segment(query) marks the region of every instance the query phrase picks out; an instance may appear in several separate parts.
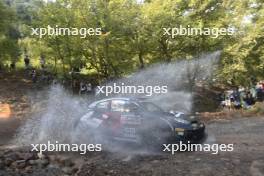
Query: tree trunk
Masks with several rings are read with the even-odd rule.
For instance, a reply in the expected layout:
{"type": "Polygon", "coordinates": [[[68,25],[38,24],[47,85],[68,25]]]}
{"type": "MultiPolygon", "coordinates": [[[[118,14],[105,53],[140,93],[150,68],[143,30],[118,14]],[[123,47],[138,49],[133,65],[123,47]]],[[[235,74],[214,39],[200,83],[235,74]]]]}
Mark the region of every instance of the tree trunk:
{"type": "Polygon", "coordinates": [[[139,67],[141,69],[145,68],[144,59],[143,60],[143,55],[142,51],[139,51],[138,55],[139,63],[140,64],[139,67]]]}

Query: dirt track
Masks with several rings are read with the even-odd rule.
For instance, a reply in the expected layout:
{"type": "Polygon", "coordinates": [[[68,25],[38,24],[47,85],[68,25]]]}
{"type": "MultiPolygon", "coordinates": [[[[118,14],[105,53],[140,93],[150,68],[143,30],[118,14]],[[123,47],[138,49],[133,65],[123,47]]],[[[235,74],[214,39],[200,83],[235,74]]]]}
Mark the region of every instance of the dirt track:
{"type": "MultiPolygon", "coordinates": [[[[206,143],[234,143],[234,152],[222,152],[216,155],[205,152],[179,152],[173,155],[168,153],[154,154],[150,154],[143,151],[137,154],[114,152],[87,153],[84,157],[77,154],[71,156],[73,160],[75,160],[81,157],[83,161],[77,175],[150,175],[176,175],[202,175],[248,175],[259,176],[264,175],[264,138],[263,136],[264,118],[244,118],[227,121],[218,121],[207,124],[208,132],[208,139],[206,143]]],[[[41,170],[35,170],[31,175],[36,175],[41,173],[50,172],[48,168],[41,170]]],[[[58,171],[55,175],[60,175],[58,171]]]]}
{"type": "MultiPolygon", "coordinates": [[[[237,118],[230,120],[220,120],[207,122],[207,128],[208,138],[204,143],[222,143],[226,144],[230,143],[234,144],[234,152],[222,152],[216,155],[205,152],[179,152],[173,155],[166,153],[152,154],[142,151],[138,153],[114,152],[109,152],[89,153],[84,156],[77,154],[63,154],[63,156],[70,157],[73,162],[78,160],[77,169],[73,172],[68,172],[58,169],[56,170],[50,165],[43,167],[38,167],[32,166],[30,172],[22,172],[15,167],[4,166],[8,154],[18,152],[17,149],[10,151],[6,147],[12,138],[12,136],[20,124],[21,118],[17,118],[15,114],[9,119],[0,119],[0,151],[0,175],[66,175],[70,175],[74,173],[81,176],[92,175],[118,175],[122,176],[127,175],[193,175],[201,176],[200,175],[210,176],[213,175],[220,176],[224,175],[228,176],[232,175],[243,176],[245,175],[260,176],[264,175],[264,117],[237,118]]],[[[5,81],[1,80],[1,101],[5,101],[12,103],[11,99],[15,99],[12,105],[13,108],[22,108],[15,102],[24,102],[24,107],[23,112],[27,109],[26,101],[20,99],[18,95],[14,92],[8,96],[14,97],[4,98],[8,95],[2,91],[8,91],[3,86],[5,81]]],[[[31,88],[26,81],[22,87],[31,88]]],[[[23,117],[23,113],[19,114],[23,117]]],[[[13,87],[15,90],[17,87],[13,87]]]]}
{"type": "Polygon", "coordinates": [[[87,164],[83,166],[83,171],[81,175],[86,175],[83,173],[95,173],[95,175],[99,175],[104,172],[109,173],[113,172],[113,175],[198,175],[220,175],[248,175],[259,176],[264,175],[264,139],[263,135],[264,129],[264,118],[242,118],[229,121],[222,121],[214,122],[207,125],[208,129],[208,139],[205,143],[234,143],[234,152],[222,152],[219,154],[215,155],[203,152],[191,152],[177,153],[174,155],[169,154],[155,155],[132,155],[131,158],[124,155],[123,156],[114,154],[107,156],[103,155],[99,156],[87,156],[87,164]]]}

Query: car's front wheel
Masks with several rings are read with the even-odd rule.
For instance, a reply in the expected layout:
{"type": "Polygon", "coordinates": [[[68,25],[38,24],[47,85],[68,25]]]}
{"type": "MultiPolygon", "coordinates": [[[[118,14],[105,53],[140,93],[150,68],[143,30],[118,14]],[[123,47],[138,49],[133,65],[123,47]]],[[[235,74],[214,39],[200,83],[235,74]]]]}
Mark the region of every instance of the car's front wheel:
{"type": "Polygon", "coordinates": [[[169,136],[170,136],[170,132],[168,130],[156,129],[155,130],[149,131],[144,132],[141,142],[141,143],[147,150],[154,151],[162,151],[163,147],[163,143],[164,144],[166,143],[169,136]]]}

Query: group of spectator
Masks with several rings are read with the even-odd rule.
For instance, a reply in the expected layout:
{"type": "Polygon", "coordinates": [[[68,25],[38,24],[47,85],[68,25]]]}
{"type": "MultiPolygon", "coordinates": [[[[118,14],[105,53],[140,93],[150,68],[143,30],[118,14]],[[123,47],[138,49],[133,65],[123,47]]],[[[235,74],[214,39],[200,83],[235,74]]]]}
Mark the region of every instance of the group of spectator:
{"type": "Polygon", "coordinates": [[[79,95],[86,94],[90,94],[92,91],[92,85],[93,84],[89,83],[80,82],[80,84],[79,95]]]}
{"type": "Polygon", "coordinates": [[[238,87],[231,90],[228,90],[224,92],[221,96],[221,105],[223,108],[234,109],[238,109],[243,108],[248,109],[258,101],[260,102],[264,101],[264,81],[260,81],[254,86],[250,88],[238,87]]]}
{"type": "Polygon", "coordinates": [[[30,59],[28,55],[26,54],[25,53],[24,61],[25,67],[33,82],[35,83],[39,80],[43,82],[43,81],[46,82],[50,82],[51,80],[51,76],[48,72],[46,68],[45,62],[45,58],[44,55],[41,54],[40,58],[40,62],[41,68],[40,72],[41,73],[37,74],[37,70],[30,65],[30,59]],[[39,78],[38,77],[39,74],[39,78]]]}
{"type": "Polygon", "coordinates": [[[26,71],[26,76],[30,77],[33,83],[39,82],[44,83],[52,83],[54,75],[48,71],[48,68],[46,64],[45,56],[42,54],[41,53],[39,61],[40,65],[40,69],[38,69],[34,68],[31,64],[30,58],[27,53],[26,55],[25,53],[24,62],[24,63],[26,71]]]}

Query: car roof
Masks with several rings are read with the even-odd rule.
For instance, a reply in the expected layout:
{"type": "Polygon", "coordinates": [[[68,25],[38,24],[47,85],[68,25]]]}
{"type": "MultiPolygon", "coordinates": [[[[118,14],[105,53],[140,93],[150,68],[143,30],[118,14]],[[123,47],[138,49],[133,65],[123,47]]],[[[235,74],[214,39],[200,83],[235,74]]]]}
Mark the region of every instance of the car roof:
{"type": "Polygon", "coordinates": [[[90,104],[89,107],[92,108],[97,104],[101,102],[114,100],[118,100],[131,101],[138,102],[144,100],[148,99],[147,98],[133,97],[114,97],[110,98],[107,98],[96,101],[90,104]]]}

